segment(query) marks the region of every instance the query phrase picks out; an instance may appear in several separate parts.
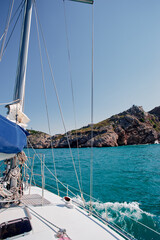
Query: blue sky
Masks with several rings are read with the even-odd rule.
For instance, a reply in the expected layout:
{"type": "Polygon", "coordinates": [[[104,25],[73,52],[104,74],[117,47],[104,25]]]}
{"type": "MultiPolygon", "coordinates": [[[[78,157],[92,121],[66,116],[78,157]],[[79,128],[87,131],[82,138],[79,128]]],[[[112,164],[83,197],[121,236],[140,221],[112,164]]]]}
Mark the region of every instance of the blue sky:
{"type": "MultiPolygon", "coordinates": [[[[98,122],[118,113],[130,108],[133,104],[143,106],[144,110],[148,111],[160,105],[159,91],[160,87],[160,0],[95,0],[94,9],[94,123],[98,122]]],[[[86,4],[76,3],[66,0],[66,9],[71,59],[71,63],[77,121],[77,128],[81,127],[90,123],[90,98],[91,70],[92,6],[86,4]]],[[[63,0],[49,0],[43,1],[37,0],[37,6],[39,15],[47,45],[62,108],[67,130],[75,129],[68,62],[63,6],[63,0]]],[[[25,109],[24,111],[31,120],[29,124],[29,128],[48,132],[48,128],[45,107],[37,37],[34,10],[33,12],[27,71],[25,109]]],[[[20,19],[0,65],[0,77],[1,81],[0,94],[0,103],[12,101],[17,62],[20,34],[20,24],[22,20],[20,19]]],[[[59,133],[63,133],[64,131],[50,74],[43,47],[43,55],[47,93],[47,97],[51,126],[52,134],[59,133]]],[[[1,5],[0,10],[0,37],[3,33],[10,0],[0,1],[1,5]]],[[[6,112],[3,107],[0,107],[0,113],[4,116],[6,112]]],[[[16,0],[14,7],[14,12],[21,0],[16,0]]]]}

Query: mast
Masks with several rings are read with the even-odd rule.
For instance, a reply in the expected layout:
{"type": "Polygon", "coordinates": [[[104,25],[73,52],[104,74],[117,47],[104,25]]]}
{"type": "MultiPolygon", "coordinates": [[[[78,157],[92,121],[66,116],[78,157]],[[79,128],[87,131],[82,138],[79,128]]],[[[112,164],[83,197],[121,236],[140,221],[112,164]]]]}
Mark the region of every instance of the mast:
{"type": "MultiPolygon", "coordinates": [[[[32,10],[33,0],[26,0],[25,6],[24,17],[21,34],[21,39],[20,44],[18,61],[16,78],[13,101],[19,100],[15,103],[7,106],[9,110],[8,116],[6,117],[12,121],[14,121],[19,125],[23,127],[26,127],[29,120],[29,119],[23,112],[25,89],[26,71],[27,65],[28,51],[31,21],[32,10]]],[[[15,172],[16,171],[17,161],[17,157],[15,156],[11,161],[11,172],[15,172]]],[[[11,177],[10,182],[10,188],[17,187],[17,177],[11,177]]]]}
{"type": "Polygon", "coordinates": [[[29,119],[23,112],[24,104],[25,88],[26,74],[27,62],[28,54],[29,40],[30,32],[31,20],[32,12],[33,0],[26,0],[25,3],[25,7],[23,23],[21,33],[21,37],[19,50],[19,54],[17,68],[16,78],[13,99],[14,103],[6,106],[9,109],[7,117],[10,120],[17,123],[19,125],[24,128],[26,128],[29,121],[29,119]]]}
{"type": "Polygon", "coordinates": [[[30,32],[31,20],[32,10],[33,0],[26,0],[25,8],[24,17],[21,35],[21,40],[20,45],[18,62],[17,69],[16,80],[15,85],[13,101],[19,99],[21,102],[21,106],[22,108],[24,103],[25,87],[26,74],[27,62],[28,54],[29,40],[30,32]]]}

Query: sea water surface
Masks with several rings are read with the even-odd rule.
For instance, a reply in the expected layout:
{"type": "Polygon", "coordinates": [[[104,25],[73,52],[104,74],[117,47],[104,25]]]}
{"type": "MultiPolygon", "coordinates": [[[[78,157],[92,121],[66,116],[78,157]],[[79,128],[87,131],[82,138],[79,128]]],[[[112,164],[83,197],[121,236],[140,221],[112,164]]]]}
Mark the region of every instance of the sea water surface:
{"type": "MultiPolygon", "coordinates": [[[[160,239],[160,236],[154,231],[160,232],[160,145],[147,145],[98,148],[93,148],[93,198],[93,207],[105,218],[107,213],[107,219],[121,227],[126,231],[133,235],[137,240],[156,240],[160,239]],[[144,224],[148,226],[149,228],[145,228],[144,224]],[[155,231],[148,229],[151,228],[155,231]]],[[[72,160],[70,153],[70,149],[54,149],[54,157],[58,179],[66,185],[68,184],[70,189],[76,194],[76,199],[78,200],[79,193],[74,188],[78,189],[78,186],[72,160]]],[[[89,195],[90,189],[90,168],[91,148],[81,148],[79,149],[71,149],[79,178],[80,179],[79,163],[78,158],[80,159],[82,182],[82,190],[89,195]]],[[[36,151],[39,154],[45,155],[45,163],[50,170],[54,173],[52,154],[52,149],[40,149],[36,151]]],[[[51,175],[47,169],[45,169],[45,183],[47,189],[56,193],[56,183],[50,179],[51,175]]],[[[34,170],[40,170],[41,165],[40,164],[39,159],[35,158],[35,163],[34,170]]],[[[59,183],[62,197],[66,194],[66,190],[59,183]]],[[[34,153],[32,149],[29,150],[30,154],[33,155],[34,153]]],[[[84,195],[86,201],[89,201],[89,197],[84,195]]],[[[37,179],[40,185],[41,185],[41,180],[37,179]]]]}

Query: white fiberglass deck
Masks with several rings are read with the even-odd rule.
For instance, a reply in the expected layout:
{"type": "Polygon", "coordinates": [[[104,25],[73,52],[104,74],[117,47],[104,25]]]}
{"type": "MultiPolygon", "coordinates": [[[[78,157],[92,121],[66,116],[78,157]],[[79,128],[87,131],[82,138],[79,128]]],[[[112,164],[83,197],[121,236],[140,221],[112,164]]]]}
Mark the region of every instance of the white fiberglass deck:
{"type": "Polygon", "coordinates": [[[27,240],[37,239],[39,240],[44,239],[48,240],[53,239],[69,239],[67,238],[59,238],[55,236],[58,230],[54,225],[62,229],[66,229],[66,232],[69,238],[73,240],[99,240],[123,240],[124,238],[122,237],[106,225],[102,223],[98,220],[92,216],[88,216],[88,213],[74,205],[74,208],[68,208],[62,198],[50,192],[45,190],[44,195],[44,206],[40,206],[41,202],[40,196],[42,192],[41,188],[35,187],[31,187],[31,197],[26,196],[23,200],[24,204],[28,207],[24,208],[24,205],[17,207],[5,209],[0,210],[1,217],[1,221],[8,221],[17,218],[26,216],[30,217],[32,228],[32,232],[28,233],[23,236],[16,237],[16,239],[23,239],[27,240]]]}

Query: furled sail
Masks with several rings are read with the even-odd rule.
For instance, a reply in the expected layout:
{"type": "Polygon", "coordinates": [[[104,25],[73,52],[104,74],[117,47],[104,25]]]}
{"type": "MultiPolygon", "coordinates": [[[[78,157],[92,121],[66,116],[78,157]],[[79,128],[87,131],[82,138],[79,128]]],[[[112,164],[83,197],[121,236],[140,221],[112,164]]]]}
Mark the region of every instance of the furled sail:
{"type": "Polygon", "coordinates": [[[0,160],[2,160],[2,155],[5,154],[7,159],[7,154],[16,154],[22,151],[22,149],[26,146],[27,142],[27,135],[29,135],[29,133],[25,130],[19,126],[15,123],[12,122],[1,115],[0,116],[0,151],[1,157],[0,155],[0,160]]]}

